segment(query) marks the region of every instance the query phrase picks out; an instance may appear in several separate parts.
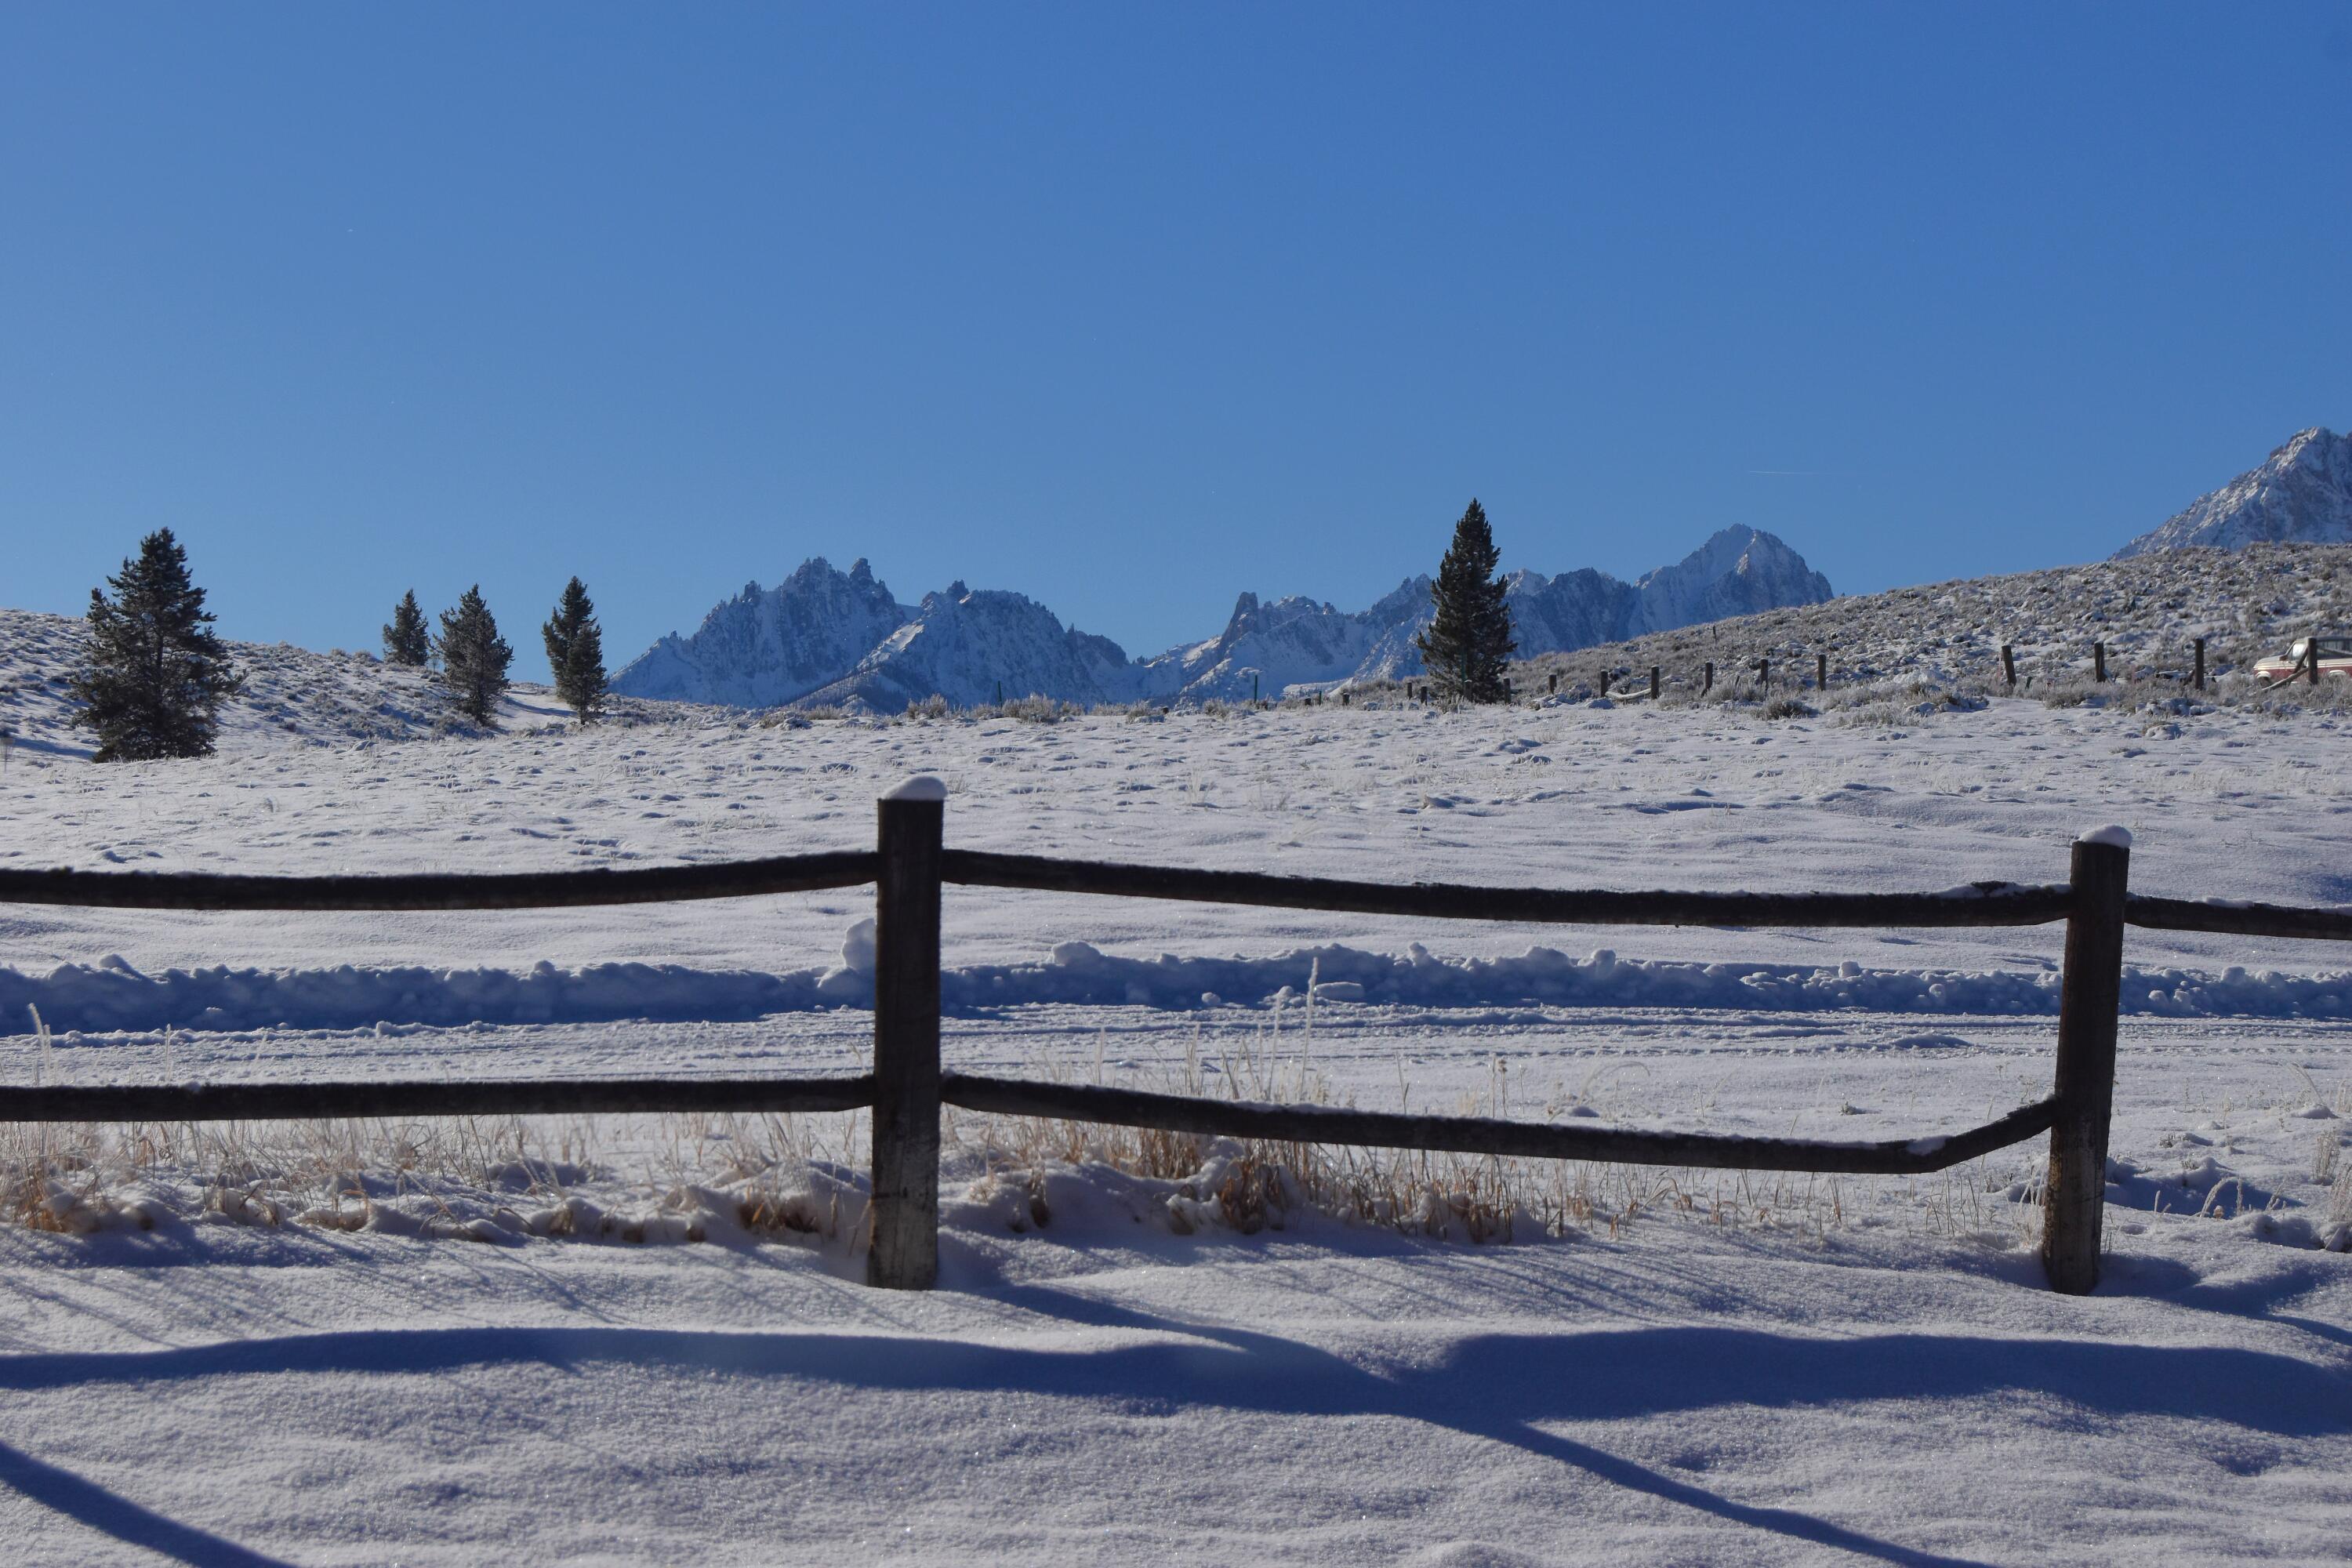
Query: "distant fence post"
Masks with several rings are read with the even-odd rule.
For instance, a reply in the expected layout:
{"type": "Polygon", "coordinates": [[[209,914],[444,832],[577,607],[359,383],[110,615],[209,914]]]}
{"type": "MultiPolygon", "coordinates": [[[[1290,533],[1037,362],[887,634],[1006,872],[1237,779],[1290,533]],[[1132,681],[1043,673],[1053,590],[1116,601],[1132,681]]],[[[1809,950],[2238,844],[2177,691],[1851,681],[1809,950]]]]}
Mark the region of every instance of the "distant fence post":
{"type": "Polygon", "coordinates": [[[2095,671],[2095,682],[2104,683],[2107,679],[2105,645],[2103,641],[2095,641],[2093,647],[2095,671]]]}
{"type": "Polygon", "coordinates": [[[2193,684],[2196,690],[2202,692],[2206,688],[2206,638],[2194,638],[2194,665],[2193,684]]]}
{"type": "Polygon", "coordinates": [[[1653,665],[1650,668],[1650,697],[1654,701],[1660,698],[1662,689],[1661,676],[1661,667],[1653,665]]]}
{"type": "Polygon", "coordinates": [[[1715,666],[1712,660],[1705,662],[1702,691],[1701,695],[1704,696],[1710,692],[1715,676],[1715,666]]]}
{"type": "Polygon", "coordinates": [[[1559,676],[1556,671],[1549,674],[1548,678],[1548,695],[1557,695],[1559,676]]]}
{"type": "Polygon", "coordinates": [[[1769,691],[1770,677],[1770,662],[1769,657],[1759,660],[1756,667],[1758,673],[1760,689],[1769,691]]]}
{"type": "Polygon", "coordinates": [[[2306,638],[2307,655],[2307,673],[2308,685],[2318,686],[2320,678],[2320,655],[2316,637],[2306,638]]]}
{"type": "Polygon", "coordinates": [[[941,859],[946,788],[935,778],[918,776],[899,784],[878,801],[874,1029],[875,1098],[872,1115],[872,1237],[866,1268],[870,1286],[928,1290],[937,1279],[940,1082],[940,1052],[941,859]]]}
{"type": "Polygon", "coordinates": [[[1816,689],[1817,692],[1826,692],[1829,676],[1827,655],[1820,652],[1817,656],[1817,673],[1816,689]]]}
{"type": "Polygon", "coordinates": [[[2098,1282],[2109,1127],[2115,1079],[2130,836],[2118,827],[2086,836],[2074,845],[2071,875],[2074,906],[2066,926],[2053,1093],[2058,1106],[2049,1148],[2042,1258],[2051,1287],[2063,1293],[2087,1294],[2098,1282]]]}
{"type": "Polygon", "coordinates": [[[2018,685],[2013,646],[2002,644],[2000,651],[2006,683],[2011,694],[2014,695],[2018,685]]]}

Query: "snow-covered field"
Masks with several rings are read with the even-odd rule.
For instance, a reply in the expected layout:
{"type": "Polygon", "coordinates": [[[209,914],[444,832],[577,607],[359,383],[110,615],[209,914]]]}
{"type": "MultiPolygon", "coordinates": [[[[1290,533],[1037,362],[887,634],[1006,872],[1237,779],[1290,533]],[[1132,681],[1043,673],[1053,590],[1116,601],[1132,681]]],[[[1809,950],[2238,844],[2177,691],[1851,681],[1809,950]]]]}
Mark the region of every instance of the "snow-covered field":
{"type": "MultiPolygon", "coordinates": [[[[1864,1181],[1575,1170],[1517,1173],[1569,1234],[1485,1246],[1293,1211],[1246,1235],[1165,1181],[1062,1163],[966,1120],[950,1168],[944,1289],[919,1298],[866,1290],[850,1237],[860,1132],[841,1118],[783,1130],[705,1121],[471,1130],[484,1148],[399,1156],[449,1133],[392,1129],[351,1150],[333,1215],[254,1224],[299,1164],[339,1170],[331,1133],[218,1135],[89,1187],[94,1235],[0,1228],[0,1521],[29,1563],[1136,1562],[1418,1563],[2342,1562],[2352,1529],[2352,1255],[2321,1249],[2352,1202],[2336,1153],[2352,1101],[2352,963],[2315,946],[2133,931],[2104,1288],[2087,1300],[2050,1295],[2033,1261],[2032,1145],[1937,1179],[1864,1181]],[[782,1182],[816,1229],[742,1229],[743,1199],[782,1182]],[[242,1150],[252,1205],[221,1201],[222,1150],[242,1150]]],[[[2127,824],[2141,890],[2326,904],[2352,902],[2343,818],[2352,728],[2328,714],[2144,713],[2000,700],[1881,727],[1637,704],[1452,714],[1335,707],[1215,716],[771,726],[713,714],[583,733],[300,745],[249,725],[205,763],[89,768],[56,745],[17,748],[0,784],[0,866],[310,872],[661,864],[870,844],[875,795],[917,770],[947,778],[954,845],[1378,879],[1607,887],[1935,889],[1979,879],[2059,880],[2077,831],[2127,824]]],[[[2046,1091],[2059,932],[1548,931],[950,889],[946,928],[950,1060],[1006,1070],[1317,1086],[1331,1099],[1714,1130],[1883,1138],[1971,1123],[2046,1091]]],[[[865,893],[500,915],[199,916],[0,906],[0,1058],[15,1080],[842,1069],[865,1049],[865,893]]]]}

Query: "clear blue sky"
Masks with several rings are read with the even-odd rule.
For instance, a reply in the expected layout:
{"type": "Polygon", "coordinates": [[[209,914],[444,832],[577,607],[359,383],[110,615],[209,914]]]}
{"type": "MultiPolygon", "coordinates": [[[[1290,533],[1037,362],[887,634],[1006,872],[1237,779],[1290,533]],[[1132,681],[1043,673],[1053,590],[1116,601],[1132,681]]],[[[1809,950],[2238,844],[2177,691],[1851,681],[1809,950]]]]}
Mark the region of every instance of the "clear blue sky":
{"type": "Polygon", "coordinates": [[[751,580],[864,554],[906,601],[954,579],[1022,590],[1139,653],[1217,630],[1241,588],[1362,604],[1434,560],[1468,495],[1487,504],[1507,565],[1639,573],[1735,521],[1780,531],[1846,591],[2100,557],[2307,425],[2352,422],[2352,7],[2327,5],[1185,5],[1076,6],[16,5],[0,12],[0,605],[72,612],[146,530],[173,526],[233,637],[369,647],[401,588],[438,608],[478,578],[525,658],[566,574],[589,581],[615,665],[751,580]]]}

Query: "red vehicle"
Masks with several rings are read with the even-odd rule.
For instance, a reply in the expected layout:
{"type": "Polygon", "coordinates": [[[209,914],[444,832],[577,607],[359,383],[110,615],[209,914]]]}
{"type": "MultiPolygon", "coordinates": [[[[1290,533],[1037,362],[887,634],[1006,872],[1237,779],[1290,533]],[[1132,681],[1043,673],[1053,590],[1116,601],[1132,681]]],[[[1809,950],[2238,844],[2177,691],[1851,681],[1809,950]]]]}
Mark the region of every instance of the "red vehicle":
{"type": "Polygon", "coordinates": [[[2264,684],[2273,684],[2296,679],[2310,679],[2315,646],[2319,674],[2334,678],[2352,678],[2352,636],[2320,636],[2295,639],[2285,654],[2267,657],[2257,661],[2252,668],[2257,680],[2264,684]]]}

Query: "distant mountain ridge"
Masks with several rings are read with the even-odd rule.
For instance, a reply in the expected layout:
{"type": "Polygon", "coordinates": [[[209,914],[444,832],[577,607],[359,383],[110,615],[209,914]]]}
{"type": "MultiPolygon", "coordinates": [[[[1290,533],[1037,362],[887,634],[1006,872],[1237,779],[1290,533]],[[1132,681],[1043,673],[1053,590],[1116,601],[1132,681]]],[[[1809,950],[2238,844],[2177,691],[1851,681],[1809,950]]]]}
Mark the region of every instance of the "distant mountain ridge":
{"type": "Polygon", "coordinates": [[[2237,551],[2253,543],[2352,543],[2352,437],[2315,427],[2302,431],[2271,453],[2264,462],[2190,504],[2155,529],[2126,544],[2111,559],[2123,560],[2160,550],[2202,545],[2237,551]]]}
{"type": "MultiPolygon", "coordinates": [[[[613,689],[624,695],[750,707],[857,705],[887,711],[937,693],[961,707],[1034,694],[1079,702],[1232,699],[1417,676],[1423,668],[1412,637],[1431,616],[1428,576],[1409,577],[1369,608],[1352,613],[1299,595],[1267,601],[1244,592],[1219,636],[1136,660],[1112,640],[1066,626],[1047,607],[1020,594],[952,584],[912,607],[899,605],[862,558],[845,574],[816,557],[771,589],[754,584],[714,607],[692,636],[668,635],[615,675],[613,689]]],[[[1689,556],[1629,584],[1589,568],[1550,577],[1522,570],[1507,580],[1520,657],[1580,647],[1707,619],[1830,599],[1831,584],[1780,539],[1758,530],[1723,529],[1689,556]]]]}

